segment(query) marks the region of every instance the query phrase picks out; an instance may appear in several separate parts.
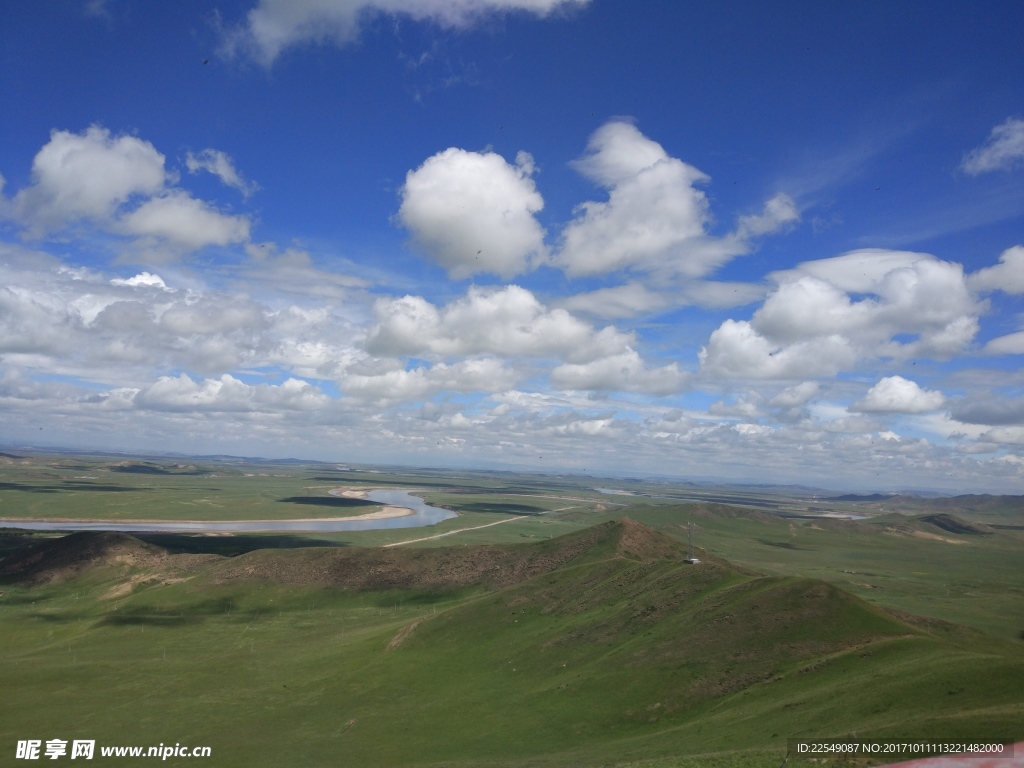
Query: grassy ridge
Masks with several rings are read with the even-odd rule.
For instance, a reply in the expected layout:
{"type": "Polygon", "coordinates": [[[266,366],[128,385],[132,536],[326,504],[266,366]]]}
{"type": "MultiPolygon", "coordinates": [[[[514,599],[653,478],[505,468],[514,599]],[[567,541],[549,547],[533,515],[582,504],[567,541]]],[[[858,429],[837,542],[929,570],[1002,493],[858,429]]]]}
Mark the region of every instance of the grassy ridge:
{"type": "Polygon", "coordinates": [[[651,760],[658,766],[687,765],[685,756],[719,753],[718,766],[779,765],[787,736],[861,735],[1021,737],[1024,665],[1018,645],[944,624],[896,617],[820,579],[761,575],[711,557],[697,567],[680,564],[680,543],[640,525],[611,523],[535,544],[477,548],[267,553],[183,561],[121,543],[61,581],[73,557],[34,563],[25,573],[47,574],[41,585],[8,580],[0,597],[0,690],[0,745],[22,738],[94,738],[106,744],[208,743],[219,765],[604,765],[651,760]],[[475,564],[459,587],[431,582],[439,563],[457,564],[462,557],[475,564]],[[504,585],[486,577],[491,560],[522,576],[504,585]],[[292,576],[282,583],[281,558],[296,560],[292,576]],[[363,565],[351,571],[337,565],[354,559],[363,565]],[[326,571],[335,581],[316,581],[326,571]]]}
{"type": "Polygon", "coordinates": [[[686,521],[693,521],[698,542],[709,551],[765,572],[826,580],[875,604],[970,625],[1009,638],[1021,638],[1024,628],[1024,538],[1004,532],[987,535],[951,533],[937,526],[911,525],[902,517],[897,528],[881,519],[856,522],[820,520],[791,520],[724,507],[718,508],[705,505],[637,505],[626,510],[631,517],[663,530],[685,536],[686,521]]]}

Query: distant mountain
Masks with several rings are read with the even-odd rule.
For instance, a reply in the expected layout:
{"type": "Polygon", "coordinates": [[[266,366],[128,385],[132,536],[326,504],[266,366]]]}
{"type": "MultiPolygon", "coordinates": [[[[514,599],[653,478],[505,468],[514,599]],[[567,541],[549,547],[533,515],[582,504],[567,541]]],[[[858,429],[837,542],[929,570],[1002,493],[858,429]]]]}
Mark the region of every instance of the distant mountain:
{"type": "Polygon", "coordinates": [[[866,495],[854,494],[849,494],[838,496],[828,497],[827,500],[831,501],[854,502],[864,502],[887,501],[896,497],[892,494],[887,494],[875,493],[866,495]]]}

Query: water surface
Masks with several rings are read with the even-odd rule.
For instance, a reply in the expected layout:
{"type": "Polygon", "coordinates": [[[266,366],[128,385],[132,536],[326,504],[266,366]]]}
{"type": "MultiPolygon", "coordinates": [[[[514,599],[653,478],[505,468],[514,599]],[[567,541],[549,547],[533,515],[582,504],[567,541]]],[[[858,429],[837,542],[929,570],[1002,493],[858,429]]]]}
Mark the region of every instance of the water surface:
{"type": "Polygon", "coordinates": [[[407,490],[381,489],[368,492],[367,499],[380,504],[410,508],[415,514],[403,517],[363,520],[266,520],[203,522],[195,521],[121,522],[117,521],[63,522],[20,520],[0,520],[0,527],[40,530],[77,531],[113,531],[130,533],[150,532],[329,532],[408,528],[428,526],[456,516],[456,512],[427,504],[422,498],[411,495],[407,490]]]}

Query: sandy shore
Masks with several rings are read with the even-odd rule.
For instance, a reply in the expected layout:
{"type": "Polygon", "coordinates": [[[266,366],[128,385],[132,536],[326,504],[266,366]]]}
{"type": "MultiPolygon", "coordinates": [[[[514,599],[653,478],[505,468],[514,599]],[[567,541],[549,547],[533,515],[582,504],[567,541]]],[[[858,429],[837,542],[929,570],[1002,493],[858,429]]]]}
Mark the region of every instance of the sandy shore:
{"type": "Polygon", "coordinates": [[[365,499],[368,495],[369,489],[347,488],[336,488],[328,490],[328,494],[336,497],[365,499]]]}

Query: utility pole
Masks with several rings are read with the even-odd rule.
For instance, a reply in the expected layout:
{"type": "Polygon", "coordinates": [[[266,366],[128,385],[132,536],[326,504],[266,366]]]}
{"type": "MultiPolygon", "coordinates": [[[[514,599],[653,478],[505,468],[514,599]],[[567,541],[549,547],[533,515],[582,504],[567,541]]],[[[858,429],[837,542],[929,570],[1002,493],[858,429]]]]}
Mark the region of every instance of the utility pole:
{"type": "Polygon", "coordinates": [[[693,530],[692,522],[688,522],[688,550],[685,562],[691,564],[696,564],[701,561],[694,556],[692,537],[692,528],[693,530]]]}

